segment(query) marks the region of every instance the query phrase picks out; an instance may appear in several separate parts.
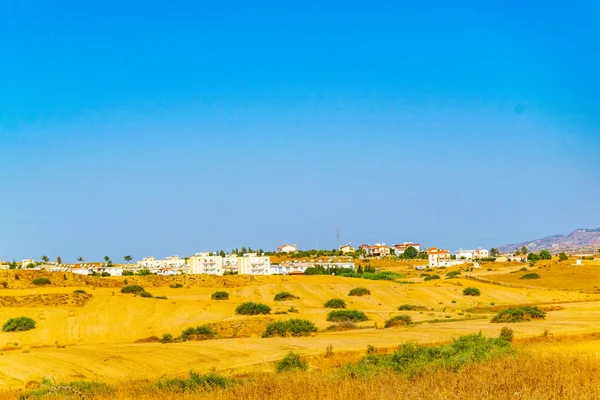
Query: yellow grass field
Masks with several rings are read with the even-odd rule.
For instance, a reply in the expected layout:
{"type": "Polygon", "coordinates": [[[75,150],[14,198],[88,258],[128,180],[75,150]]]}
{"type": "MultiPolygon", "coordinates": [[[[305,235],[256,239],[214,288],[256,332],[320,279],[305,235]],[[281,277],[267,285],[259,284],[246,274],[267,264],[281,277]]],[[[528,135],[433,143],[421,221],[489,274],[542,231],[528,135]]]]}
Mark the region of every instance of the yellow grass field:
{"type": "MultiPolygon", "coordinates": [[[[521,362],[535,364],[543,357],[560,358],[566,345],[572,353],[592,357],[584,368],[592,368],[600,349],[595,333],[600,332],[600,295],[590,291],[568,290],[570,285],[578,286],[588,278],[561,272],[554,265],[535,268],[543,278],[525,282],[517,280],[521,272],[509,273],[522,266],[508,265],[468,272],[479,278],[529,287],[512,287],[467,279],[462,275],[455,279],[443,279],[451,269],[437,271],[443,278],[425,282],[411,264],[396,267],[407,275],[398,282],[327,276],[211,277],[207,276],[94,278],[50,273],[21,272],[18,280],[8,271],[0,272],[0,281],[7,281],[7,288],[0,290],[0,323],[17,316],[28,316],[36,321],[36,328],[27,332],[0,332],[0,384],[6,398],[13,398],[28,385],[33,388],[45,377],[60,382],[79,380],[104,381],[118,386],[123,398],[133,395],[134,382],[151,382],[163,377],[180,377],[192,370],[202,373],[213,371],[230,376],[250,374],[253,383],[228,394],[214,391],[209,398],[224,396],[259,398],[259,386],[269,384],[284,387],[285,379],[272,374],[274,363],[293,350],[311,361],[311,384],[306,393],[281,391],[281,398],[310,398],[311,390],[338,390],[327,398],[396,398],[407,382],[400,376],[382,376],[359,385],[342,378],[335,387],[325,371],[362,356],[368,345],[388,351],[405,342],[429,344],[443,343],[462,335],[481,331],[487,336],[497,336],[503,324],[491,324],[490,319],[500,306],[536,304],[548,309],[546,320],[512,324],[521,362]],[[322,304],[330,298],[343,298],[349,308],[365,312],[370,320],[358,324],[360,329],[338,332],[323,331],[332,323],[325,321],[328,311],[322,304]],[[270,321],[298,318],[312,321],[320,331],[308,337],[260,338],[270,321]],[[185,328],[208,324],[219,334],[215,340],[162,344],[148,339],[170,333],[177,337],[185,328]],[[235,307],[246,301],[266,303],[273,311],[265,316],[241,316],[235,314],[235,307]],[[168,299],[144,298],[119,292],[126,279],[129,284],[139,284],[155,296],[164,296],[168,299]],[[402,313],[421,323],[413,326],[383,329],[386,320],[402,313]],[[273,301],[274,294],[286,290],[300,298],[287,301],[273,301]],[[356,286],[370,289],[371,295],[351,298],[347,293],[356,286]],[[51,285],[36,288],[31,282],[37,276],[50,277],[51,285]],[[211,300],[211,294],[219,289],[231,294],[228,300],[211,300]],[[423,311],[397,311],[401,303],[424,307],[423,311]],[[464,287],[477,287],[482,296],[463,296],[464,287]],[[337,355],[330,359],[322,358],[329,345],[337,355]],[[526,343],[540,337],[553,338],[551,342],[526,343]],[[384,390],[376,389],[388,383],[397,385],[384,390]],[[75,289],[85,290],[88,295],[72,293],[75,289]],[[543,279],[557,280],[556,288],[543,279]],[[579,340],[557,341],[578,335],[579,340]],[[298,313],[287,312],[292,306],[298,313]],[[171,288],[177,282],[182,288],[171,288]]],[[[406,398],[448,398],[442,384],[458,385],[455,393],[473,394],[472,382],[457,383],[457,376],[440,371],[434,391],[427,391],[424,386],[432,378],[423,377],[406,398]]],[[[504,359],[502,366],[515,375],[517,366],[504,359]]],[[[482,377],[494,373],[491,366],[472,366],[484,369],[482,377]]],[[[587,276],[595,268],[587,265],[577,270],[587,276]]],[[[150,393],[147,398],[185,398],[150,393]]],[[[304,375],[297,374],[290,377],[300,383],[304,375]]]]}

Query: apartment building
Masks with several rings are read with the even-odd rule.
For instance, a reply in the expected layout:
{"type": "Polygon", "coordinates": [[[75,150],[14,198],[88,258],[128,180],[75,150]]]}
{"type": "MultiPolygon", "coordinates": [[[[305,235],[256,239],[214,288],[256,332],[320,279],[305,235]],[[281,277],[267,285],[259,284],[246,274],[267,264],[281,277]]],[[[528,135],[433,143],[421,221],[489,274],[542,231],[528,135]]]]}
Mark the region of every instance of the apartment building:
{"type": "Polygon", "coordinates": [[[271,268],[270,257],[266,256],[259,256],[255,253],[248,253],[238,258],[238,273],[248,275],[269,275],[271,272],[271,268]]]}
{"type": "Polygon", "coordinates": [[[155,269],[159,268],[163,269],[168,268],[183,268],[186,264],[185,260],[176,256],[170,256],[163,259],[156,259],[155,257],[151,256],[143,258],[136,263],[138,267],[142,268],[155,269]]]}
{"type": "Polygon", "coordinates": [[[224,271],[223,266],[224,257],[207,252],[195,253],[190,259],[189,257],[188,263],[190,267],[190,273],[195,274],[200,274],[223,275],[224,271]]]}
{"type": "Polygon", "coordinates": [[[456,259],[459,260],[470,260],[484,258],[488,258],[489,256],[489,251],[485,249],[480,248],[477,250],[465,250],[461,249],[457,251],[456,252],[456,259]]]}

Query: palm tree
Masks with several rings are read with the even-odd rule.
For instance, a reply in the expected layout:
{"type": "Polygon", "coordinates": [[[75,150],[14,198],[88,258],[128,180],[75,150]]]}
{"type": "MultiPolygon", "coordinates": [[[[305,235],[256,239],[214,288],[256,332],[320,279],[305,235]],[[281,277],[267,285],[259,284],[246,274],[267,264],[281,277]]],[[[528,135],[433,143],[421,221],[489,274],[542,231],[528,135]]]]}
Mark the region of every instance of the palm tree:
{"type": "Polygon", "coordinates": [[[78,262],[82,263],[84,260],[81,256],[77,258],[78,262]]]}
{"type": "Polygon", "coordinates": [[[44,263],[48,263],[49,262],[49,258],[45,255],[44,254],[41,258],[44,263]]]}
{"type": "Polygon", "coordinates": [[[129,264],[132,260],[133,259],[132,256],[128,255],[126,255],[125,257],[124,255],[124,260],[129,264]]]}

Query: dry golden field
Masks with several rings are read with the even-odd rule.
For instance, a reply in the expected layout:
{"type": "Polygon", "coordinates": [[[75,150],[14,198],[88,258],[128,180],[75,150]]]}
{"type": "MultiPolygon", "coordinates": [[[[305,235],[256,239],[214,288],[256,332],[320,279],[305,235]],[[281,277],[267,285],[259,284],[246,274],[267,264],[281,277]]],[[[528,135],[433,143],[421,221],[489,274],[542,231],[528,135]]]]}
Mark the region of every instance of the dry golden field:
{"type": "Polygon", "coordinates": [[[393,270],[406,274],[398,282],[327,276],[212,277],[208,276],[100,278],[18,271],[19,279],[10,271],[0,272],[0,281],[7,281],[7,288],[0,290],[0,323],[21,315],[36,320],[36,329],[23,332],[0,333],[0,383],[4,398],[16,398],[24,388],[38,386],[44,377],[59,382],[90,380],[105,382],[113,387],[110,394],[95,393],[98,399],[261,398],[293,399],[476,398],[502,399],[507,398],[599,398],[600,392],[597,383],[581,384],[586,375],[569,372],[576,367],[588,374],[600,370],[598,359],[600,348],[600,294],[595,294],[592,283],[580,288],[595,271],[593,265],[574,267],[550,263],[530,269],[543,277],[535,280],[519,280],[521,265],[487,265],[479,270],[466,272],[454,279],[444,279],[446,273],[461,268],[433,271],[415,271],[413,265],[395,265],[393,270]],[[469,366],[459,372],[434,371],[412,378],[390,373],[359,380],[339,373],[339,367],[363,357],[368,344],[387,352],[406,342],[429,344],[444,343],[458,336],[480,332],[494,338],[505,324],[492,324],[489,319],[503,306],[536,304],[548,311],[546,319],[512,324],[518,351],[515,356],[469,366]],[[184,377],[190,370],[245,377],[245,384],[209,393],[184,395],[161,392],[152,384],[160,378],[184,377]],[[338,332],[327,332],[325,300],[337,297],[345,299],[349,308],[365,312],[370,320],[358,324],[360,329],[338,332]],[[260,338],[270,321],[300,318],[312,321],[320,331],[308,337],[260,338]],[[148,339],[168,332],[176,336],[187,327],[209,324],[219,334],[215,340],[162,344],[148,339]],[[274,363],[292,350],[309,360],[310,368],[306,373],[273,374],[274,363]],[[262,316],[238,316],[234,309],[244,301],[262,302],[273,308],[271,314],[262,316]],[[139,284],[155,296],[164,296],[168,299],[144,298],[119,292],[126,279],[129,284],[139,284]],[[417,325],[382,329],[386,319],[400,314],[410,315],[417,325]],[[287,290],[300,298],[287,301],[273,301],[274,294],[287,290]],[[356,287],[368,288],[372,295],[350,298],[347,292],[356,287]],[[52,285],[36,287],[31,282],[38,275],[50,278],[52,285]],[[230,292],[229,300],[211,300],[211,294],[218,290],[230,292]],[[467,275],[525,287],[514,287],[468,279],[467,275]],[[397,311],[401,303],[424,307],[423,311],[397,311]],[[463,296],[464,287],[477,287],[482,296],[463,296]],[[420,276],[423,272],[440,274],[442,279],[426,281],[420,276]],[[334,357],[323,358],[328,345],[334,350],[334,357]],[[72,293],[77,289],[85,290],[88,295],[72,293]],[[293,306],[299,313],[284,313],[293,306]],[[182,288],[171,288],[177,282],[182,288]]]}

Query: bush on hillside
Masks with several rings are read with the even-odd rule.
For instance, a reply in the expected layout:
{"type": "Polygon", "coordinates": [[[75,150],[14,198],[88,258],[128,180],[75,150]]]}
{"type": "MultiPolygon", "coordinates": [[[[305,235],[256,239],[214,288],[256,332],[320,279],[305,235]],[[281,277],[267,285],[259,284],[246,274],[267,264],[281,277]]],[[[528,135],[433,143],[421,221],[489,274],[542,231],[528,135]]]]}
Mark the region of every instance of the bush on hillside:
{"type": "Polygon", "coordinates": [[[127,294],[138,294],[145,291],[143,287],[136,285],[131,285],[121,288],[121,292],[127,294]]]}
{"type": "Polygon", "coordinates": [[[133,271],[125,270],[122,272],[122,276],[132,276],[134,275],[133,271]]]}
{"type": "Polygon", "coordinates": [[[271,308],[265,304],[259,303],[249,302],[245,302],[238,306],[235,310],[236,314],[243,315],[249,315],[270,314],[271,308]]]}
{"type": "Polygon", "coordinates": [[[372,293],[366,288],[362,287],[358,287],[358,288],[351,289],[348,295],[351,296],[360,296],[369,295],[372,293]]]}
{"type": "Polygon", "coordinates": [[[169,333],[165,333],[160,339],[160,343],[166,344],[168,343],[172,343],[174,340],[173,336],[169,333]]]}
{"type": "Polygon", "coordinates": [[[391,318],[385,322],[385,328],[388,328],[400,326],[409,326],[413,324],[412,318],[410,316],[406,315],[399,315],[391,318]]]}
{"type": "Polygon", "coordinates": [[[34,320],[28,317],[21,316],[21,317],[12,318],[6,321],[2,327],[2,332],[7,332],[24,331],[31,330],[35,328],[36,324],[34,320]]]}
{"type": "Polygon", "coordinates": [[[296,296],[289,292],[284,291],[277,293],[274,297],[274,301],[282,301],[298,299],[300,298],[296,296]]]}
{"type": "Polygon", "coordinates": [[[140,297],[147,298],[151,298],[154,296],[151,293],[144,290],[136,294],[139,295],[140,297]]]}
{"type": "Polygon", "coordinates": [[[408,304],[402,304],[404,305],[400,305],[397,309],[401,311],[414,311],[427,310],[427,308],[423,306],[419,306],[408,304]]]}
{"type": "Polygon", "coordinates": [[[330,312],[327,316],[327,321],[334,322],[361,322],[369,320],[365,313],[360,311],[354,310],[336,310],[330,312]]]}
{"type": "Polygon", "coordinates": [[[311,321],[300,319],[292,319],[285,321],[276,321],[269,324],[262,336],[264,338],[276,336],[284,337],[291,336],[297,337],[300,336],[307,336],[314,332],[317,332],[317,327],[311,321]]]}
{"type": "Polygon", "coordinates": [[[440,279],[440,276],[438,275],[432,275],[425,277],[424,280],[425,281],[435,280],[440,279]]]}
{"type": "Polygon", "coordinates": [[[225,377],[211,373],[204,375],[200,375],[192,371],[191,371],[188,378],[184,379],[178,378],[162,381],[158,381],[157,386],[158,389],[177,393],[193,393],[211,391],[215,389],[222,389],[231,385],[234,381],[225,377]]]}
{"type": "Polygon", "coordinates": [[[479,289],[477,288],[472,287],[468,287],[463,290],[463,295],[468,296],[480,296],[481,293],[479,289]]]}
{"type": "Polygon", "coordinates": [[[281,361],[277,363],[276,368],[276,372],[301,371],[306,371],[308,368],[308,362],[302,359],[299,354],[291,352],[284,357],[281,361]]]}
{"type": "Polygon", "coordinates": [[[348,321],[344,322],[335,323],[327,327],[325,331],[331,331],[335,332],[340,331],[344,331],[358,329],[358,327],[355,323],[348,321]]]}
{"type": "Polygon", "coordinates": [[[211,295],[211,299],[214,300],[228,300],[229,298],[229,293],[224,291],[217,291],[211,295]]]}
{"type": "Polygon", "coordinates": [[[562,261],[566,261],[570,258],[568,256],[565,252],[561,252],[559,255],[559,260],[562,261]]]}
{"type": "Polygon", "coordinates": [[[181,338],[183,341],[200,340],[209,340],[215,338],[216,334],[208,325],[202,325],[204,326],[190,327],[181,332],[181,338]]]}
{"type": "Polygon", "coordinates": [[[501,330],[499,337],[509,342],[512,342],[513,340],[513,331],[512,329],[507,327],[503,327],[501,330]]]}
{"type": "Polygon", "coordinates": [[[491,323],[514,323],[530,321],[536,319],[545,319],[547,313],[536,306],[535,307],[529,306],[522,306],[520,307],[515,307],[503,310],[497,313],[497,315],[492,318],[491,323]]]}
{"type": "Polygon", "coordinates": [[[78,290],[74,290],[73,293],[78,294],[84,294],[88,293],[86,291],[81,289],[76,289],[78,290]]]}
{"type": "Polygon", "coordinates": [[[46,285],[51,284],[51,281],[47,278],[37,278],[32,281],[32,284],[37,285],[46,285]]]}
{"type": "Polygon", "coordinates": [[[174,289],[178,288],[182,288],[183,286],[182,284],[178,283],[174,284],[172,284],[171,283],[170,288],[174,288],[174,289]]]}
{"type": "Polygon", "coordinates": [[[539,274],[535,273],[529,273],[520,277],[519,279],[539,279],[542,277],[539,274]]]}
{"type": "Polygon", "coordinates": [[[392,354],[366,354],[357,365],[348,366],[347,370],[352,376],[361,375],[370,376],[375,373],[386,371],[400,373],[412,377],[426,370],[443,369],[453,371],[457,371],[462,367],[471,363],[488,361],[500,356],[509,354],[513,351],[510,343],[504,339],[498,338],[486,338],[481,333],[462,336],[454,340],[450,344],[435,346],[427,346],[410,343],[405,344],[392,354]]]}
{"type": "Polygon", "coordinates": [[[325,308],[342,309],[346,309],[346,302],[342,299],[338,298],[335,298],[328,300],[324,305],[325,308]]]}
{"type": "Polygon", "coordinates": [[[446,277],[447,279],[454,278],[461,275],[461,272],[459,271],[451,271],[446,274],[446,277]]]}

